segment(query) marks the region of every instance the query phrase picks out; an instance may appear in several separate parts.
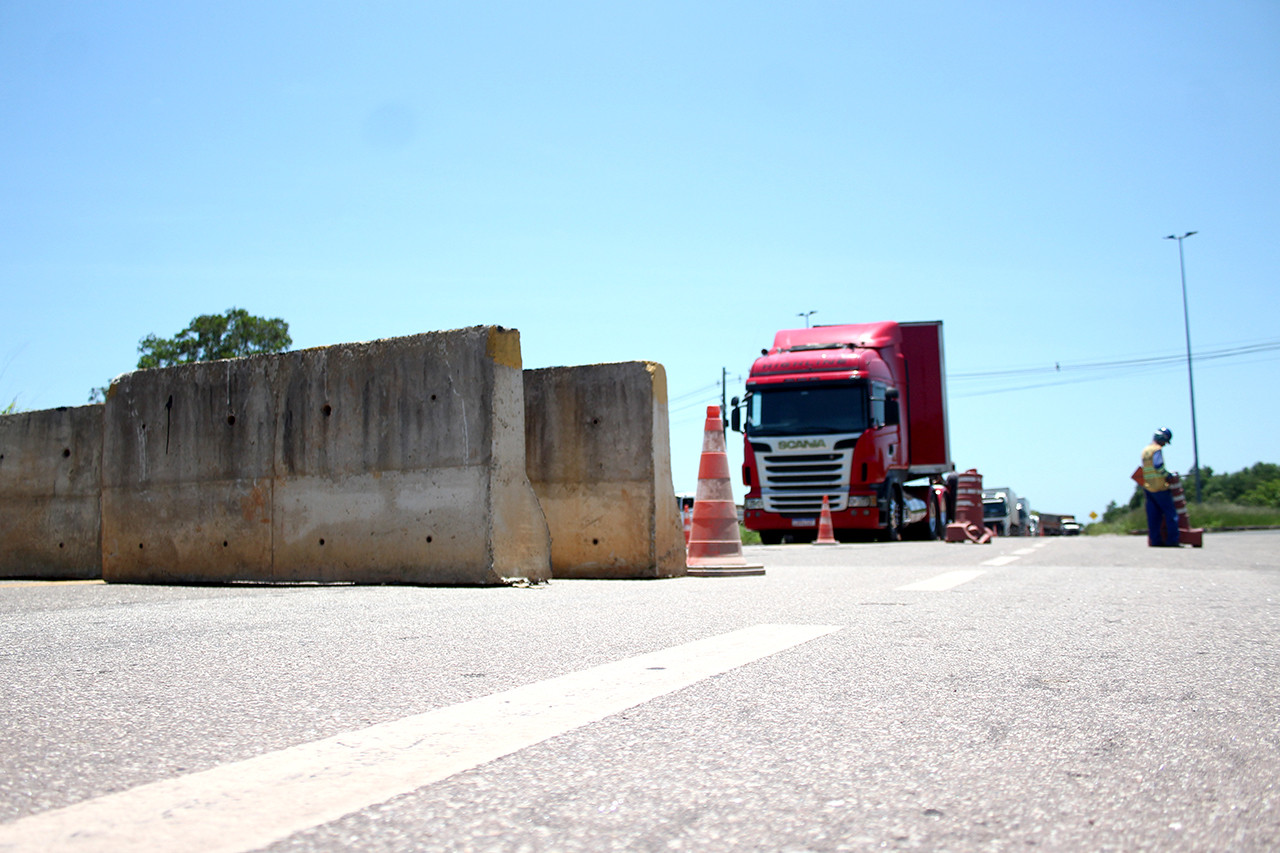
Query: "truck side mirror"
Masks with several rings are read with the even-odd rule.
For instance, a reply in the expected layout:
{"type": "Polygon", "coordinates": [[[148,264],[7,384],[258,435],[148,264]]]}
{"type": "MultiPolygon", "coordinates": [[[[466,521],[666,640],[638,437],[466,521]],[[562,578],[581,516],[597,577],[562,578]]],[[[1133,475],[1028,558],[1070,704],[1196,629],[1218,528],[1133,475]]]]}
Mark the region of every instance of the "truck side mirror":
{"type": "Polygon", "coordinates": [[[731,409],[730,418],[732,431],[742,433],[741,416],[740,401],[738,397],[733,397],[731,401],[731,409]]]}

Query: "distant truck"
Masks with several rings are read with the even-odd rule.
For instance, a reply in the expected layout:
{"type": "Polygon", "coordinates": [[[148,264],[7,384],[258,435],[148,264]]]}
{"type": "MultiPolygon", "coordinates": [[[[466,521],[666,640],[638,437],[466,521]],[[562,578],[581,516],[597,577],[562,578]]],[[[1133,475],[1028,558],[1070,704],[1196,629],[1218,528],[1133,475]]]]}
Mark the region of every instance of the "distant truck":
{"type": "Polygon", "coordinates": [[[982,491],[984,526],[992,530],[999,536],[1024,536],[1032,534],[1032,520],[1028,501],[1020,497],[1007,487],[991,488],[982,491]]]}
{"type": "Polygon", "coordinates": [[[767,544],[814,539],[824,496],[828,501],[835,535],[842,540],[870,534],[889,541],[911,534],[919,538],[944,538],[948,514],[948,476],[955,470],[949,452],[942,325],[940,321],[910,323],[886,322],[781,330],[750,370],[745,401],[733,400],[731,428],[744,432],[744,524],[767,544]]]}
{"type": "Polygon", "coordinates": [[[1080,527],[1072,515],[1051,514],[1043,512],[1039,514],[1041,535],[1079,535],[1080,527]]]}

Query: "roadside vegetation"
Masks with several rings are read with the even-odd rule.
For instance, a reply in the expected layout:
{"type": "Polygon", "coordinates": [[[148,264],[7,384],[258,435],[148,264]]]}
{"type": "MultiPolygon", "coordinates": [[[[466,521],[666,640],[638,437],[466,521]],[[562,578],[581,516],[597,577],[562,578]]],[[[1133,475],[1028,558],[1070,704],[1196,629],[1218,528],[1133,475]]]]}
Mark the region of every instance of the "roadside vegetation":
{"type": "MultiPolygon", "coordinates": [[[[1195,503],[1195,473],[1183,474],[1182,481],[1187,500],[1190,526],[1207,530],[1237,528],[1280,527],[1280,465],[1260,462],[1249,468],[1226,474],[1215,474],[1211,468],[1202,468],[1202,503],[1195,503]]],[[[1121,534],[1146,530],[1146,517],[1142,487],[1136,487],[1127,504],[1121,505],[1112,500],[1099,522],[1087,526],[1084,531],[1090,535],[1121,534]]]]}

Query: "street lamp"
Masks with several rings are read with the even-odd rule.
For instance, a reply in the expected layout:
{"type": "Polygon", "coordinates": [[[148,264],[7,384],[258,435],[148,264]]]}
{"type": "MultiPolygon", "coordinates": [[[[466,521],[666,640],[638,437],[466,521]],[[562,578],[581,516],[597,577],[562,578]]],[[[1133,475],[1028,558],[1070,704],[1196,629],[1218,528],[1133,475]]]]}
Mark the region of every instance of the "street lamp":
{"type": "Polygon", "coordinates": [[[797,314],[797,316],[805,319],[806,328],[810,328],[810,323],[809,318],[812,314],[816,313],[816,309],[810,311],[797,314]]]}
{"type": "Polygon", "coordinates": [[[1164,239],[1175,239],[1178,243],[1186,340],[1187,362],[1190,394],[1194,468],[1195,472],[1196,502],[1201,503],[1201,476],[1198,458],[1198,445],[1196,427],[1195,403],[1191,345],[1184,259],[1182,241],[1199,232],[1189,231],[1181,235],[1168,235],[1164,239]]]}

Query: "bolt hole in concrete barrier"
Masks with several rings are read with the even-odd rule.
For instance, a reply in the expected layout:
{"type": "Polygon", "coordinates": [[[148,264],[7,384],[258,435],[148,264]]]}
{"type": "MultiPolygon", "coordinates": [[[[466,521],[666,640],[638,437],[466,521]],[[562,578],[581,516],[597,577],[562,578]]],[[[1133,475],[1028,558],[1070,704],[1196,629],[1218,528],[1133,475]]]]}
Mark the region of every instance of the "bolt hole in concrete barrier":
{"type": "Polygon", "coordinates": [[[433,394],[429,396],[431,401],[436,401],[437,399],[437,394],[433,394]]]}
{"type": "Polygon", "coordinates": [[[593,538],[592,543],[593,545],[597,545],[600,543],[599,542],[598,538],[593,538]]]}
{"type": "Polygon", "coordinates": [[[319,538],[319,545],[324,547],[325,543],[325,539],[321,538],[320,540],[319,538]]]}
{"type": "Polygon", "coordinates": [[[224,540],[222,544],[223,548],[229,547],[229,544],[227,540],[224,540]]]}
{"type": "Polygon", "coordinates": [[[328,417],[332,414],[332,409],[331,405],[326,403],[321,409],[323,416],[328,417]]]}
{"type": "Polygon", "coordinates": [[[63,452],[62,453],[63,458],[69,458],[71,454],[71,452],[68,448],[64,448],[63,452]]]}
{"type": "Polygon", "coordinates": [[[234,425],[236,421],[236,417],[233,415],[228,415],[226,421],[228,425],[234,425]]]}
{"type": "Polygon", "coordinates": [[[64,543],[62,542],[60,542],[58,546],[60,549],[64,548],[64,543]]]}
{"type": "Polygon", "coordinates": [[[433,537],[429,535],[425,538],[427,543],[432,543],[433,539],[433,537]]]}
{"type": "Polygon", "coordinates": [[[144,548],[144,544],[143,543],[139,543],[139,549],[143,549],[144,548]]]}

